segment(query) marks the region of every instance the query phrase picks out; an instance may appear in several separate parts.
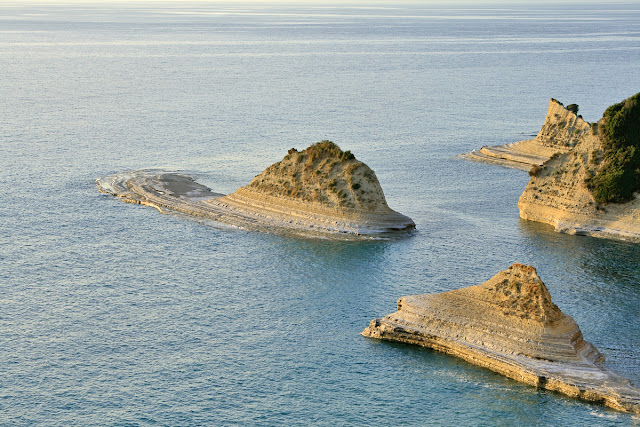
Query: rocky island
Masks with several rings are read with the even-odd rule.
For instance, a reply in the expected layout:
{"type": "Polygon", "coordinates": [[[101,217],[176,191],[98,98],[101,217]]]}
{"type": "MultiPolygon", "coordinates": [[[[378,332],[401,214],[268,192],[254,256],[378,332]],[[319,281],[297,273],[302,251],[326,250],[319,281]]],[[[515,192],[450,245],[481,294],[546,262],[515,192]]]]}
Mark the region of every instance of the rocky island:
{"type": "Polygon", "coordinates": [[[365,164],[357,160],[352,153],[343,151],[331,141],[321,141],[300,152],[292,148],[283,160],[270,166],[247,185],[226,196],[212,191],[185,174],[153,170],[145,170],[110,175],[96,181],[100,191],[122,198],[126,202],[142,204],[155,207],[161,211],[174,211],[254,230],[282,231],[310,235],[359,237],[403,235],[415,228],[415,224],[410,218],[390,209],[375,173],[365,164]]]}
{"type": "Polygon", "coordinates": [[[569,105],[565,108],[562,103],[552,98],[549,103],[546,119],[541,129],[535,138],[503,145],[489,146],[482,146],[479,151],[475,150],[462,156],[468,159],[483,162],[496,164],[525,170],[529,170],[535,166],[540,166],[554,154],[568,152],[576,145],[581,134],[590,130],[590,124],[577,115],[578,108],[576,104],[569,105]]]}
{"type": "Polygon", "coordinates": [[[407,296],[400,298],[397,305],[399,311],[382,318],[374,319],[362,333],[366,337],[419,345],[460,357],[469,362],[489,369],[522,382],[589,401],[598,402],[615,409],[640,414],[640,390],[629,381],[603,366],[604,357],[593,345],[584,340],[579,327],[571,317],[561,311],[551,300],[550,294],[534,268],[520,264],[513,264],[509,269],[500,272],[483,284],[442,293],[407,296]]]}
{"type": "MultiPolygon", "coordinates": [[[[534,165],[529,172],[531,178],[520,198],[518,204],[521,218],[553,225],[557,231],[572,234],[587,235],[640,242],[640,131],[640,93],[608,108],[598,122],[589,124],[577,117],[575,113],[567,110],[559,116],[564,120],[555,127],[562,125],[568,132],[562,137],[565,148],[560,149],[541,165],[534,165]]],[[[549,115],[543,128],[552,128],[549,115]]]]}

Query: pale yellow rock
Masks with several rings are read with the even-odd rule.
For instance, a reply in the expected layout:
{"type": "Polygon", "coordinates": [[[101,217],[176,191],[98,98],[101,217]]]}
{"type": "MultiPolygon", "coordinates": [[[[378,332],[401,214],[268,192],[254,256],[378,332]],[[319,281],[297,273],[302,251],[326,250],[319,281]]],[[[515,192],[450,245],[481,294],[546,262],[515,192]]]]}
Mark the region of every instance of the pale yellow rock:
{"type": "Polygon", "coordinates": [[[576,144],[579,137],[590,129],[590,125],[580,117],[568,110],[560,103],[552,98],[549,103],[547,115],[543,126],[534,139],[494,146],[483,146],[479,151],[475,150],[462,156],[471,160],[497,164],[520,169],[528,170],[533,166],[540,166],[554,154],[567,152],[576,144]]]}
{"type": "MultiPolygon", "coordinates": [[[[640,199],[637,195],[631,202],[616,204],[598,205],[585,183],[586,178],[596,174],[601,166],[596,158],[601,149],[601,143],[598,135],[593,132],[589,126],[582,126],[582,122],[576,122],[580,125],[564,136],[569,139],[571,150],[558,152],[542,165],[531,170],[530,175],[533,175],[519,199],[518,206],[521,218],[551,225],[559,232],[640,242],[640,199]]],[[[545,122],[543,129],[552,127],[545,122]]]]}
{"type": "Polygon", "coordinates": [[[419,345],[460,357],[470,362],[526,383],[590,401],[598,402],[619,410],[640,413],[640,390],[627,380],[603,366],[604,358],[594,346],[583,339],[581,331],[575,321],[559,309],[551,300],[551,296],[534,268],[520,264],[514,264],[507,270],[500,272],[483,284],[443,293],[406,296],[399,299],[397,312],[372,321],[362,334],[367,337],[419,345]]]}
{"type": "Polygon", "coordinates": [[[284,231],[309,235],[358,236],[364,237],[405,234],[415,228],[414,222],[409,218],[389,208],[375,173],[366,165],[331,142],[322,141],[300,152],[292,148],[283,160],[272,165],[252,180],[250,184],[227,196],[215,193],[182,174],[163,171],[146,170],[112,175],[96,180],[100,191],[117,196],[128,202],[149,205],[162,211],[166,209],[250,229],[279,232],[284,231]]]}

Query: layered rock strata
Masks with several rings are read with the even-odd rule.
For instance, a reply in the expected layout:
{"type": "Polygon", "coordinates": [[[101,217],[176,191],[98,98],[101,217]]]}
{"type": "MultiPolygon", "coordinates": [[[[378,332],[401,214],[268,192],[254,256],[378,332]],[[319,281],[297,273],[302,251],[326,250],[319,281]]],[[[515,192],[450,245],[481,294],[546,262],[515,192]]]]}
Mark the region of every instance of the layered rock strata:
{"type": "Polygon", "coordinates": [[[579,136],[590,129],[589,124],[573,112],[568,110],[557,100],[551,99],[549,103],[547,115],[544,124],[535,138],[503,145],[489,146],[484,146],[479,150],[462,155],[467,159],[501,165],[526,170],[534,166],[539,166],[549,159],[553,154],[567,152],[576,144],[579,136]]]}
{"type": "Polygon", "coordinates": [[[559,151],[542,164],[531,169],[531,178],[519,199],[518,206],[521,218],[553,225],[556,231],[566,233],[640,242],[640,197],[636,196],[633,200],[623,203],[598,204],[592,193],[587,187],[587,179],[593,176],[605,165],[601,162],[602,146],[597,130],[597,125],[584,127],[579,121],[570,134],[565,136],[571,149],[559,151]]]}
{"type": "Polygon", "coordinates": [[[362,333],[366,337],[419,345],[460,357],[471,363],[487,368],[511,378],[545,389],[557,391],[573,397],[600,403],[619,410],[640,413],[640,390],[629,381],[603,366],[604,358],[596,348],[584,339],[576,322],[557,307],[551,300],[550,294],[534,268],[520,264],[513,264],[508,270],[502,271],[483,284],[443,293],[406,296],[399,299],[397,312],[382,318],[374,319],[362,333]]]}
{"type": "Polygon", "coordinates": [[[103,192],[117,196],[128,202],[153,206],[161,210],[172,210],[245,228],[272,231],[287,231],[312,235],[380,236],[402,234],[415,228],[414,222],[409,218],[389,208],[375,173],[365,164],[359,161],[349,152],[344,152],[332,142],[322,141],[300,152],[292,148],[282,161],[275,163],[253,179],[250,184],[226,196],[214,192],[185,175],[162,171],[147,170],[113,175],[97,180],[98,187],[103,192]]]}

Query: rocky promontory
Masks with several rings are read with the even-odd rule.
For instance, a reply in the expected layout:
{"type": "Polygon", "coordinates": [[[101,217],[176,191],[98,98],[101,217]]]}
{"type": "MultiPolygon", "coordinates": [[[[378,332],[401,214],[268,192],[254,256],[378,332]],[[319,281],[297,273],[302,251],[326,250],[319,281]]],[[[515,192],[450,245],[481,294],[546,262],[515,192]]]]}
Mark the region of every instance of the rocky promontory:
{"type": "Polygon", "coordinates": [[[640,390],[628,380],[606,368],[602,354],[591,344],[584,340],[579,327],[571,317],[561,311],[551,300],[550,294],[534,268],[520,264],[513,264],[509,269],[500,272],[483,284],[438,294],[405,296],[398,300],[398,311],[382,318],[374,319],[362,333],[366,337],[419,345],[460,357],[469,362],[487,368],[511,378],[545,389],[557,391],[573,397],[600,403],[619,410],[640,413],[640,390]]]}
{"type": "Polygon", "coordinates": [[[546,119],[541,129],[535,138],[502,145],[486,146],[463,155],[467,159],[506,166],[520,169],[528,170],[535,166],[540,166],[554,154],[568,152],[576,145],[580,135],[590,130],[590,124],[577,115],[577,105],[573,104],[566,107],[555,99],[550,99],[546,119]]]}
{"type": "Polygon", "coordinates": [[[375,236],[402,234],[415,228],[414,222],[409,218],[389,208],[379,182],[374,172],[365,164],[359,161],[348,151],[344,152],[333,142],[321,141],[300,152],[292,148],[283,160],[272,165],[253,179],[251,183],[226,196],[215,193],[183,174],[165,171],[147,170],[116,174],[97,180],[98,187],[103,192],[117,196],[128,202],[149,205],[162,210],[176,211],[250,229],[274,231],[286,231],[308,235],[375,236]]]}
{"type": "Polygon", "coordinates": [[[531,178],[520,198],[518,204],[521,218],[550,224],[559,232],[634,241],[640,241],[640,198],[637,192],[640,187],[640,99],[640,94],[608,108],[601,120],[592,124],[579,120],[565,124],[571,131],[561,136],[565,139],[555,140],[569,149],[559,150],[541,165],[534,166],[530,171],[531,178]]]}

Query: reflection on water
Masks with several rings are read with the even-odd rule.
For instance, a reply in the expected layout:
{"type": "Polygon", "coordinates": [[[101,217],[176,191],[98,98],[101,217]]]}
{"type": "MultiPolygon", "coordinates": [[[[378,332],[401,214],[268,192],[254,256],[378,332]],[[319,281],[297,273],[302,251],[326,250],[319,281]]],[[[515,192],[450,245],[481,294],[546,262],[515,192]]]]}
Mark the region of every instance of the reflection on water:
{"type": "Polygon", "coordinates": [[[640,245],[628,242],[597,238],[588,236],[576,236],[555,232],[552,226],[531,221],[520,220],[520,228],[534,250],[544,251],[548,256],[562,260],[562,264],[572,269],[580,269],[581,273],[592,277],[594,281],[622,285],[636,283],[640,284],[640,270],[634,263],[628,261],[636,260],[640,262],[640,245]]]}

